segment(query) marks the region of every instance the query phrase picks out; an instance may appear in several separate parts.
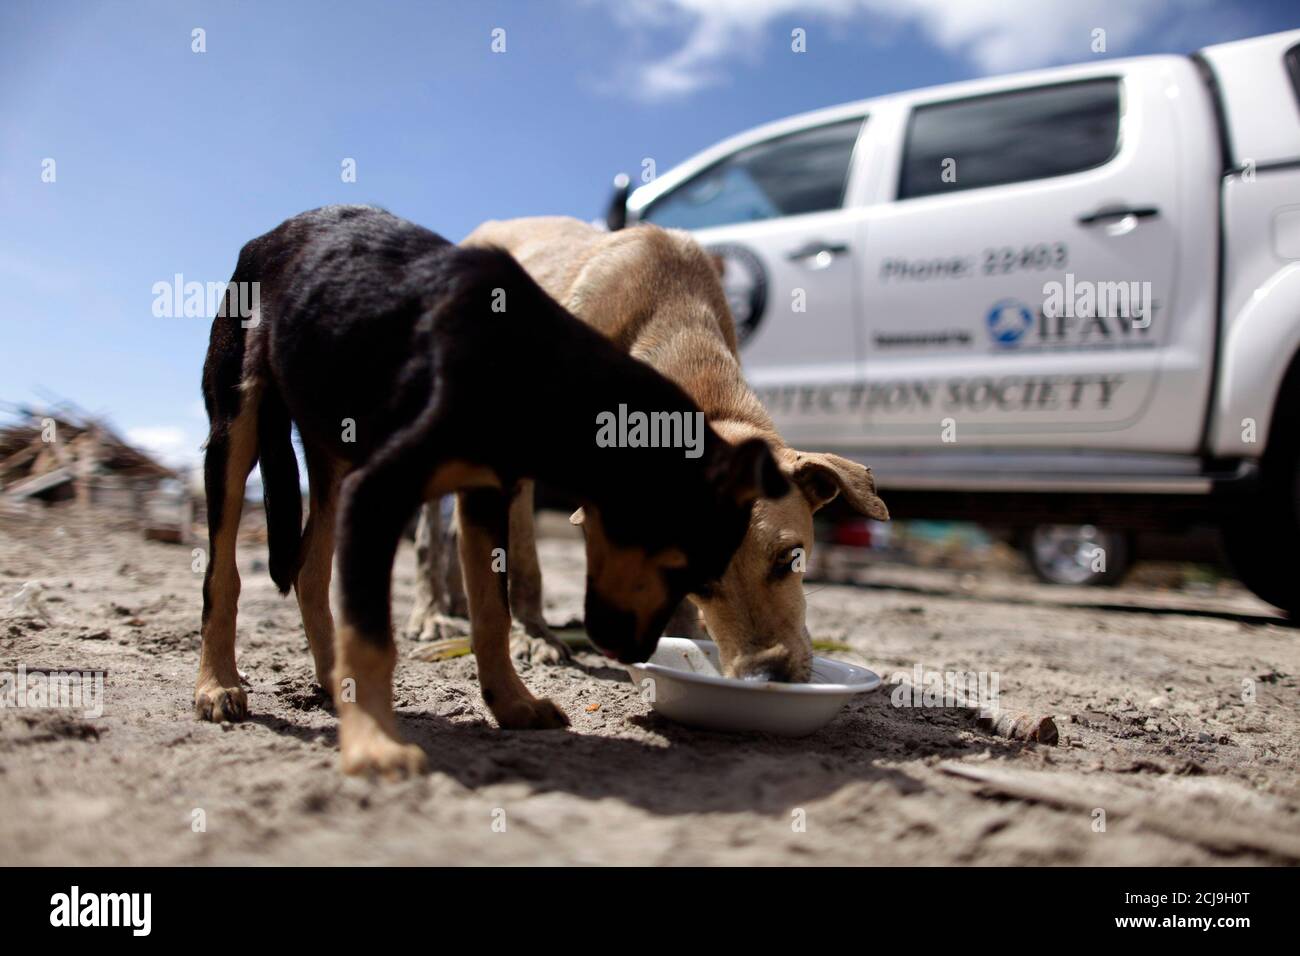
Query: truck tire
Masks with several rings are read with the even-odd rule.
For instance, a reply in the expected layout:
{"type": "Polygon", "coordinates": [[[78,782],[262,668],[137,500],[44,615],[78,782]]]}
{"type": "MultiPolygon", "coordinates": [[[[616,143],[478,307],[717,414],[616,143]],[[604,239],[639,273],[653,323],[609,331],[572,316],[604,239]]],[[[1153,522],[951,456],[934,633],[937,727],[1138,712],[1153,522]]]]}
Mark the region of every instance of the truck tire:
{"type": "Polygon", "coordinates": [[[1131,566],[1131,541],[1125,533],[1089,525],[1037,525],[1023,535],[1021,549],[1035,576],[1045,583],[1079,586],[1114,586],[1119,584],[1131,566]],[[1096,551],[1102,549],[1099,569],[1096,551]]]}
{"type": "Polygon", "coordinates": [[[1300,441],[1295,422],[1283,422],[1284,429],[1273,428],[1276,442],[1272,440],[1262,462],[1258,487],[1247,502],[1227,518],[1222,532],[1229,562],[1244,585],[1263,600],[1285,611],[1294,620],[1300,620],[1300,441]]]}

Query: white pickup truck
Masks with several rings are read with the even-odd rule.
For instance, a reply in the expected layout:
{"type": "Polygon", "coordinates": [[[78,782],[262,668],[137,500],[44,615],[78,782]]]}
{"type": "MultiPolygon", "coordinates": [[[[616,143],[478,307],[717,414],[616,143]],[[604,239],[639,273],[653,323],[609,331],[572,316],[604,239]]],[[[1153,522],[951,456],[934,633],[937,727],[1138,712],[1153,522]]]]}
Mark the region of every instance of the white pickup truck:
{"type": "Polygon", "coordinates": [[[771,123],[721,142],[613,202],[610,227],[641,221],[689,230],[722,257],[747,375],[792,445],[838,451],[871,463],[895,515],[971,519],[1002,526],[1095,525],[1117,541],[1139,530],[1182,531],[1198,525],[1218,527],[1238,576],[1259,596],[1293,614],[1300,612],[1300,30],[1209,47],[1193,55],[1115,59],[883,96],[771,123]]]}

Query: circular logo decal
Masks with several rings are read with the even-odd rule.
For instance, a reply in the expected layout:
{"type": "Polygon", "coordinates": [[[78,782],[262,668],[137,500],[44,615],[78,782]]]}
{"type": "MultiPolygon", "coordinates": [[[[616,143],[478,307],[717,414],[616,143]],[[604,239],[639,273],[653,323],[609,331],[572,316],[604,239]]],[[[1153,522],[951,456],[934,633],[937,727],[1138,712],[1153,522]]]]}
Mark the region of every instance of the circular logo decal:
{"type": "Polygon", "coordinates": [[[760,259],[750,250],[744,246],[732,244],[719,244],[705,247],[705,251],[720,258],[723,264],[722,284],[732,316],[738,343],[742,348],[756,331],[764,315],[767,299],[767,276],[760,259]]]}
{"type": "Polygon", "coordinates": [[[1033,316],[1028,307],[1018,300],[1005,299],[996,303],[988,313],[986,321],[993,341],[1000,346],[1009,347],[1016,345],[1033,324],[1033,316]]]}

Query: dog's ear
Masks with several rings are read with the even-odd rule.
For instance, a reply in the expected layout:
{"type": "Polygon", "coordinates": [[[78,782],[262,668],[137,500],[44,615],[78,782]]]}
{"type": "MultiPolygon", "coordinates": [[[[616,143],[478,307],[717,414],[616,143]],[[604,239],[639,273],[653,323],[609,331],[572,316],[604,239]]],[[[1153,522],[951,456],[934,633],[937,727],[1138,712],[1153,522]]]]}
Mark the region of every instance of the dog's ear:
{"type": "Polygon", "coordinates": [[[583,508],[581,506],[573,512],[569,518],[569,524],[576,526],[581,526],[585,519],[585,513],[583,508]]]}
{"type": "Polygon", "coordinates": [[[761,497],[780,498],[790,491],[790,483],[782,473],[767,443],[760,438],[751,438],[734,447],[726,464],[722,480],[722,491],[741,505],[749,504],[761,497]]]}
{"type": "Polygon", "coordinates": [[[720,280],[725,277],[726,264],[723,256],[716,253],[709,253],[709,257],[713,267],[717,275],[720,280]]]}
{"type": "Polygon", "coordinates": [[[889,514],[884,502],[877,495],[875,482],[869,467],[833,454],[809,453],[795,451],[787,459],[787,472],[792,480],[801,490],[815,511],[832,501],[837,495],[842,494],[847,503],[858,512],[878,520],[889,520],[889,514]]]}

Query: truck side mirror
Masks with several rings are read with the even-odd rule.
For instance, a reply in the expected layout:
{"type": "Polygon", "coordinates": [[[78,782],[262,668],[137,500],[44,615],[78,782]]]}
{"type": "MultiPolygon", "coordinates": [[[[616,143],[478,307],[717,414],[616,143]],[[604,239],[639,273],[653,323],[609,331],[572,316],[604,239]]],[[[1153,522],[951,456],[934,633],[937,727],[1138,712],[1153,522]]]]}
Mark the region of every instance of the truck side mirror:
{"type": "Polygon", "coordinates": [[[630,179],[625,173],[620,173],[615,176],[613,183],[613,194],[610,199],[605,218],[607,227],[611,232],[621,230],[626,226],[627,218],[627,212],[626,205],[630,190],[629,191],[630,179]]]}

